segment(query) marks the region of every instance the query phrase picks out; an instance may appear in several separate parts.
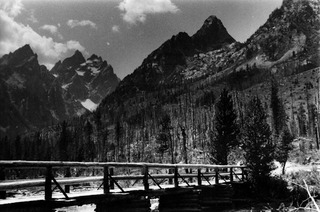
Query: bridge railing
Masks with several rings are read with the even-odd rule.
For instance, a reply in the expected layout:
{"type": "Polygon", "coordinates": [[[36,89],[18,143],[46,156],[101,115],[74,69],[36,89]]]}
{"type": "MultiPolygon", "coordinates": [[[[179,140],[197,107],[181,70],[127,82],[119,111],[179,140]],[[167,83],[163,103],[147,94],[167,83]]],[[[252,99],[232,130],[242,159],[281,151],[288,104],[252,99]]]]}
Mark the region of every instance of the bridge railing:
{"type": "Polygon", "coordinates": [[[71,185],[92,182],[102,181],[101,186],[105,194],[108,194],[115,184],[122,192],[126,192],[119,183],[120,180],[141,180],[144,190],[149,190],[150,181],[161,189],[161,184],[158,180],[168,179],[173,182],[174,187],[179,187],[179,180],[189,187],[190,185],[189,179],[197,178],[197,185],[201,186],[204,179],[209,184],[213,183],[211,179],[214,179],[214,184],[218,184],[222,181],[226,183],[237,181],[245,181],[246,177],[245,166],[237,165],[220,165],[198,164],[172,164],[150,163],[132,163],[110,162],[78,162],[56,161],[0,161],[0,198],[5,199],[7,190],[28,187],[40,187],[44,186],[45,190],[45,200],[52,200],[52,185],[59,189],[67,200],[71,185]],[[84,177],[70,177],[65,177],[55,178],[53,169],[57,168],[87,168],[102,169],[102,175],[98,176],[84,177]],[[46,169],[44,178],[30,179],[7,180],[11,176],[5,176],[6,170],[13,169],[46,169]],[[125,168],[141,170],[139,174],[135,173],[130,175],[121,173],[125,168]],[[115,175],[115,169],[120,169],[118,175],[115,175]],[[66,185],[63,190],[62,185],[66,185]],[[161,173],[159,174],[159,169],[161,173]]]}

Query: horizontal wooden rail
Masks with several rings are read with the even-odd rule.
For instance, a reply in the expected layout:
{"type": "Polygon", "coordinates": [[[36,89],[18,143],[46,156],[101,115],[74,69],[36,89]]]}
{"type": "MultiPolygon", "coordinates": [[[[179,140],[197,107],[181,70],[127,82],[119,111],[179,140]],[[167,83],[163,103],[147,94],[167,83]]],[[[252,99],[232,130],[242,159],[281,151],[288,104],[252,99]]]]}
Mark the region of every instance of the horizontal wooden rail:
{"type": "Polygon", "coordinates": [[[33,169],[46,169],[46,173],[44,177],[35,179],[3,180],[4,178],[0,179],[0,192],[4,192],[11,189],[18,189],[28,187],[45,187],[45,200],[52,200],[52,186],[55,184],[68,200],[68,194],[70,189],[69,185],[81,184],[91,182],[102,181],[102,184],[104,193],[109,193],[111,188],[112,190],[115,184],[123,193],[124,191],[118,181],[123,180],[141,180],[145,190],[149,190],[149,180],[151,180],[161,189],[160,185],[157,181],[157,179],[172,179],[175,187],[179,187],[179,180],[189,186],[188,178],[197,178],[198,185],[201,185],[203,180],[207,181],[211,185],[209,178],[213,179],[216,184],[221,183],[218,181],[222,179],[226,182],[232,182],[236,179],[241,180],[245,180],[245,171],[246,166],[236,165],[221,165],[199,164],[171,164],[149,163],[131,163],[109,162],[84,162],[62,161],[8,161],[2,160],[0,163],[0,168],[3,176],[6,169],[24,169],[28,168],[33,169]],[[103,176],[77,177],[71,177],[70,173],[63,178],[55,178],[53,174],[53,168],[58,168],[67,169],[65,168],[74,168],[103,169],[103,176]],[[140,174],[136,170],[132,173],[128,175],[114,175],[114,168],[129,168],[132,172],[132,168],[140,169],[140,174]],[[185,169],[195,169],[198,171],[191,173],[185,173],[185,169]],[[158,171],[163,169],[169,171],[169,173],[158,173],[158,171]],[[60,186],[65,184],[65,190],[60,186]]]}
{"type": "Polygon", "coordinates": [[[16,161],[12,161],[0,160],[0,167],[88,167],[94,167],[92,168],[99,167],[112,167],[141,168],[145,166],[152,168],[207,168],[211,169],[220,168],[218,169],[225,168],[243,168],[246,166],[236,165],[221,165],[199,164],[173,164],[151,163],[134,163],[112,162],[84,162],[62,161],[22,161],[18,160],[16,161]]]}
{"type": "MultiPolygon", "coordinates": [[[[15,189],[30,187],[41,187],[45,185],[45,180],[46,179],[43,178],[39,179],[32,179],[24,180],[26,179],[20,180],[10,180],[2,182],[0,182],[0,190],[4,190],[15,189]]],[[[102,181],[103,177],[104,176],[95,176],[93,177],[82,177],[62,178],[56,178],[56,180],[59,184],[64,185],[70,185],[81,184],[91,182],[102,181]]]]}
{"type": "MultiPolygon", "coordinates": [[[[43,178],[39,179],[30,179],[12,180],[8,180],[1,182],[0,180],[0,190],[4,190],[17,189],[31,187],[41,187],[45,185],[45,180],[46,179],[43,178]]],[[[103,176],[92,176],[90,177],[80,177],[60,178],[56,178],[56,180],[59,184],[64,185],[70,185],[81,184],[91,182],[101,181],[103,180],[103,176]]],[[[114,178],[112,179],[119,180],[142,180],[144,176],[145,175],[117,175],[112,177],[114,178]]],[[[174,178],[174,174],[152,174],[151,177],[155,179],[172,179],[174,178]]],[[[179,174],[181,177],[186,178],[194,178],[198,177],[198,173],[194,173],[192,174],[179,174]]],[[[215,173],[203,173],[202,176],[205,177],[215,177],[215,173]]],[[[218,175],[226,177],[229,176],[229,173],[221,173],[218,175]]],[[[236,175],[241,176],[242,173],[233,173],[236,175]]]]}

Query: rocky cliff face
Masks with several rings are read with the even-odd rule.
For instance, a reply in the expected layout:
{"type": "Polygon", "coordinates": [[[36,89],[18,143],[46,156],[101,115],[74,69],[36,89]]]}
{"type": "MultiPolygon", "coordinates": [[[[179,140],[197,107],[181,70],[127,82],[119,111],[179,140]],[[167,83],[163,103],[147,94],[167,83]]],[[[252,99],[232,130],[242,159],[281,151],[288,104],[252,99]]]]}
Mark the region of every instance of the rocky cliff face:
{"type": "Polygon", "coordinates": [[[205,52],[208,50],[214,50],[228,46],[235,41],[229,34],[226,29],[218,18],[214,16],[210,16],[204,23],[200,30],[197,33],[190,37],[187,33],[181,32],[171,38],[165,42],[157,49],[150,54],[134,72],[126,77],[120,82],[118,87],[112,95],[104,101],[107,102],[120,101],[122,100],[115,100],[114,97],[125,99],[141,91],[154,91],[162,87],[171,87],[181,83],[185,80],[183,72],[188,66],[189,58],[195,54],[205,52]]]}
{"type": "Polygon", "coordinates": [[[209,16],[205,21],[203,25],[192,37],[193,42],[197,49],[201,51],[208,51],[212,50],[219,49],[228,44],[235,42],[235,38],[231,37],[222,23],[220,19],[219,19],[215,16],[209,16]]]}
{"type": "Polygon", "coordinates": [[[74,98],[80,101],[80,102],[91,101],[96,104],[100,103],[101,99],[111,93],[116,87],[120,81],[118,77],[114,74],[112,66],[105,61],[100,57],[94,54],[85,60],[82,54],[78,51],[76,51],[73,56],[66,59],[62,62],[60,61],[52,68],[51,72],[62,85],[62,88],[67,91],[74,96],[74,98]]]}
{"type": "Polygon", "coordinates": [[[12,53],[3,56],[0,60],[0,79],[1,89],[0,98],[3,100],[0,104],[1,111],[0,134],[13,134],[19,132],[24,132],[24,130],[41,128],[55,123],[62,120],[75,115],[84,113],[85,111],[81,104],[76,102],[74,98],[66,93],[56,81],[54,76],[43,66],[39,65],[36,54],[32,51],[29,45],[26,45],[12,53]]]}
{"type": "Polygon", "coordinates": [[[1,89],[0,94],[0,118],[0,135],[13,135],[20,133],[45,127],[66,119],[83,114],[90,105],[98,104],[102,98],[113,90],[117,85],[119,81],[118,77],[114,74],[111,66],[94,54],[86,61],[79,50],[71,57],[57,63],[50,73],[46,67],[38,63],[37,55],[32,50],[29,45],[25,45],[14,52],[3,56],[0,60],[0,85],[1,89]],[[87,99],[93,101],[88,103],[87,99]]]}

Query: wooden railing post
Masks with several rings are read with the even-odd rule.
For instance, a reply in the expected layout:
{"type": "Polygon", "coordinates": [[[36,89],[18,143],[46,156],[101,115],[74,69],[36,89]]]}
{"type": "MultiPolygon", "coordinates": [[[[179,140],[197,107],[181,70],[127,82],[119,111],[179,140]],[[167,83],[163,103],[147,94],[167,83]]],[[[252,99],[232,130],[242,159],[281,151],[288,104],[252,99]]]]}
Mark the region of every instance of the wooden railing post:
{"type": "Polygon", "coordinates": [[[233,168],[231,166],[230,171],[230,182],[233,182],[233,168]]]}
{"type": "MultiPolygon", "coordinates": [[[[169,185],[172,185],[173,183],[172,177],[171,179],[170,177],[168,181],[169,185]]],[[[172,174],[172,169],[170,167],[169,172],[169,174],[172,174]]]]}
{"type": "Polygon", "coordinates": [[[50,166],[48,166],[46,171],[45,186],[45,199],[46,201],[50,201],[52,198],[51,182],[52,178],[52,167],[50,166]]]}
{"type": "Polygon", "coordinates": [[[109,168],[110,167],[106,166],[104,168],[104,173],[103,184],[104,194],[106,194],[110,192],[109,181],[109,168]]]}
{"type": "MultiPolygon", "coordinates": [[[[114,168],[110,168],[110,176],[113,176],[114,174],[114,168]]],[[[114,189],[114,182],[112,181],[110,181],[110,189],[114,189]]]]}
{"type": "Polygon", "coordinates": [[[175,167],[174,170],[174,185],[176,188],[179,187],[178,174],[178,167],[175,167]]]}
{"type": "MultiPolygon", "coordinates": [[[[5,180],[5,171],[4,167],[0,167],[0,182],[5,180]]],[[[0,191],[0,199],[6,199],[6,191],[0,191]]]]}
{"type": "Polygon", "coordinates": [[[243,182],[245,180],[245,176],[244,169],[245,168],[241,167],[241,178],[243,182]]]}
{"type": "Polygon", "coordinates": [[[219,172],[218,168],[215,168],[215,184],[219,184],[219,172]]]}
{"type": "MultiPolygon", "coordinates": [[[[66,172],[65,177],[71,177],[71,169],[69,166],[67,169],[66,167],[66,172]]],[[[65,193],[70,193],[70,185],[65,185],[65,193]]]]}
{"type": "Polygon", "coordinates": [[[198,169],[197,182],[198,180],[198,186],[201,186],[202,184],[201,173],[201,169],[198,169]]]}
{"type": "Polygon", "coordinates": [[[143,166],[142,171],[143,178],[143,182],[144,188],[146,191],[149,190],[148,175],[148,166],[144,165],[146,166],[143,166]]]}

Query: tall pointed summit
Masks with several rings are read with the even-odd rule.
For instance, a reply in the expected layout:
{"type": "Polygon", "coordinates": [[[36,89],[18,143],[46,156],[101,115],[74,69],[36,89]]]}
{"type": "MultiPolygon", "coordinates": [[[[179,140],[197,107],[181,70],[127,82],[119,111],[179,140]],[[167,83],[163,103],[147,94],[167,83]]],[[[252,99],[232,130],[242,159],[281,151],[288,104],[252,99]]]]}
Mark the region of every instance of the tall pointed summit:
{"type": "Polygon", "coordinates": [[[216,49],[220,48],[224,44],[229,44],[235,42],[235,40],[227,31],[220,19],[219,20],[216,16],[212,15],[206,19],[203,25],[192,37],[194,43],[197,49],[204,51],[207,51],[216,49]]]}

